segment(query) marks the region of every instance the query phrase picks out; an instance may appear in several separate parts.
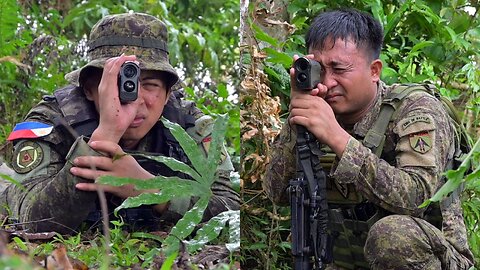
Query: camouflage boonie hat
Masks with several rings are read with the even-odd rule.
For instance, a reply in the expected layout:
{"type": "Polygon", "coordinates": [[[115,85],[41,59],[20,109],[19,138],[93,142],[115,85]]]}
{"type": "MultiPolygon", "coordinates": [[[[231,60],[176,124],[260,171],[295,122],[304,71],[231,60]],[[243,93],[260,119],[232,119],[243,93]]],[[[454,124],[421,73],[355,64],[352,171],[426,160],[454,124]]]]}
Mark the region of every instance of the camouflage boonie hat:
{"type": "Polygon", "coordinates": [[[168,57],[168,36],[167,29],[164,23],[155,17],[147,14],[137,13],[126,13],[106,16],[94,25],[89,36],[87,56],[90,62],[81,68],[69,73],[65,75],[66,79],[75,86],[79,86],[82,78],[82,71],[88,67],[104,68],[103,67],[107,59],[119,56],[123,53],[136,56],[142,70],[156,70],[166,72],[169,76],[168,86],[170,87],[177,83],[179,78],[174,68],[170,65],[168,57]]]}

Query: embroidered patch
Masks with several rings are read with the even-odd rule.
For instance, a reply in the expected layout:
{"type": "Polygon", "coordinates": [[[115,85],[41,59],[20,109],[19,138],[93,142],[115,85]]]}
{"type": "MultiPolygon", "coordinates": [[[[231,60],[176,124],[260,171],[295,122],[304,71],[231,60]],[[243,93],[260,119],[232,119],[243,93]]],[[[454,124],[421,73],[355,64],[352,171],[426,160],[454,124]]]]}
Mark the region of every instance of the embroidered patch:
{"type": "Polygon", "coordinates": [[[348,198],[349,191],[348,189],[348,185],[346,184],[341,184],[334,180],[333,182],[334,182],[337,189],[344,198],[348,198]]]}
{"type": "Polygon", "coordinates": [[[431,135],[427,132],[419,132],[421,133],[411,134],[409,137],[410,145],[414,151],[424,154],[430,150],[432,146],[432,142],[431,135]]]}
{"type": "Polygon", "coordinates": [[[420,122],[424,122],[429,124],[431,123],[431,119],[428,117],[424,115],[419,115],[421,116],[415,116],[405,119],[405,121],[402,125],[402,129],[404,130],[409,126],[415,123],[420,122]]]}
{"type": "Polygon", "coordinates": [[[12,162],[12,166],[15,171],[22,174],[30,172],[34,169],[40,164],[43,159],[43,152],[41,147],[38,143],[31,141],[24,141],[19,144],[16,148],[12,162]]]}

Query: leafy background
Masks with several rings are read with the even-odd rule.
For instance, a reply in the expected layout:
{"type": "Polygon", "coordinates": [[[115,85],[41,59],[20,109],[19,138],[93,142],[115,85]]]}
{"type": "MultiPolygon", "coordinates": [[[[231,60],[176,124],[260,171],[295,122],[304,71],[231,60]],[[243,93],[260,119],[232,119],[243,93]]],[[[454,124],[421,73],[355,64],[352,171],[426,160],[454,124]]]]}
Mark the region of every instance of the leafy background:
{"type": "MultiPolygon", "coordinates": [[[[212,157],[201,162],[195,169],[202,172],[202,177],[185,185],[185,191],[201,185],[206,190],[211,184],[212,165],[217,164],[215,157],[219,157],[219,150],[213,145],[220,145],[224,137],[227,149],[238,172],[240,165],[240,154],[238,92],[236,88],[239,84],[239,2],[235,0],[203,0],[127,1],[97,0],[85,1],[75,0],[39,1],[25,0],[21,1],[5,0],[0,3],[0,142],[4,142],[14,125],[21,121],[31,107],[44,96],[65,85],[64,75],[86,64],[86,44],[91,27],[104,15],[134,11],[155,15],[166,23],[169,30],[170,61],[177,69],[183,82],[186,98],[195,101],[200,109],[211,115],[227,115],[218,118],[222,127],[218,144],[213,143],[209,149],[217,149],[212,157]]],[[[146,262],[154,269],[186,268],[190,257],[200,246],[210,257],[221,251],[205,244],[225,244],[229,250],[238,250],[239,217],[238,211],[228,211],[214,218],[197,233],[197,238],[186,241],[187,251],[178,246],[178,239],[183,240],[197,225],[211,193],[206,192],[207,196],[201,199],[198,207],[190,212],[188,218],[176,228],[169,238],[162,236],[137,232],[131,233],[124,232],[122,222],[113,221],[109,239],[98,234],[90,235],[81,234],[70,237],[55,236],[54,240],[42,244],[32,243],[10,235],[13,240],[9,245],[17,251],[28,253],[27,257],[52,256],[56,253],[58,244],[64,245],[69,256],[79,259],[89,267],[105,269],[135,267],[147,267],[146,262]],[[168,246],[176,246],[177,254],[167,258],[159,257],[159,241],[168,246]],[[104,245],[109,246],[111,256],[105,256],[104,245]],[[228,225],[231,230],[221,230],[228,225]],[[177,256],[177,265],[172,261],[177,256]]],[[[11,267],[18,269],[39,269],[23,259],[13,256],[0,259],[0,268],[11,267]]],[[[236,268],[234,255],[226,253],[229,264],[217,264],[221,268],[236,268]]],[[[103,179],[109,183],[135,182],[131,179],[103,179]]],[[[2,220],[0,231],[15,229],[2,220]]],[[[1,251],[7,243],[0,236],[1,251]]],[[[158,194],[156,200],[165,200],[158,194]]],[[[235,182],[238,189],[238,173],[235,182]]],[[[139,201],[131,200],[133,204],[139,201]]]]}
{"type": "MultiPolygon", "coordinates": [[[[480,75],[479,66],[480,26],[478,1],[440,1],[426,0],[416,1],[342,0],[338,1],[282,0],[270,1],[255,0],[241,2],[241,59],[243,79],[240,90],[242,162],[241,177],[243,200],[241,222],[242,266],[246,269],[291,269],[291,260],[289,238],[290,218],[289,207],[281,207],[271,203],[263,191],[262,184],[271,144],[286,117],[289,100],[289,76],[287,70],[291,65],[293,54],[305,55],[304,36],[309,23],[319,12],[330,9],[350,7],[369,12],[382,23],[385,33],[385,41],[381,58],[384,64],[382,79],[388,84],[398,82],[422,82],[427,80],[437,85],[443,95],[451,99],[458,110],[473,142],[477,141],[480,136],[479,122],[480,102],[480,75]]],[[[466,189],[462,195],[463,207],[470,243],[478,267],[480,263],[480,232],[478,223],[480,215],[480,174],[476,171],[466,176],[462,171],[453,171],[448,174],[452,187],[466,181],[466,189]]],[[[480,148],[470,153],[469,159],[478,169],[480,148]]]]}

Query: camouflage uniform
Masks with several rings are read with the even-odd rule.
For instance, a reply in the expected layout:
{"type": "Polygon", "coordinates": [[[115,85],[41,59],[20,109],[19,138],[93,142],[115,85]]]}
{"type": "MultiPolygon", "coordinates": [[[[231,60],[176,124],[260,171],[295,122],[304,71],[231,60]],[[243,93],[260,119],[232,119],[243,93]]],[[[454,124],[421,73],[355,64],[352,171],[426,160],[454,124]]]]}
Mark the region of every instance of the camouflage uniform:
{"type": "MultiPolygon", "coordinates": [[[[445,181],[440,175],[445,169],[447,162],[454,154],[455,147],[454,128],[442,106],[436,98],[424,92],[415,92],[406,97],[389,124],[384,148],[381,159],[362,144],[362,140],[375,122],[383,99],[393,89],[379,82],[375,104],[363,119],[352,127],[343,127],[352,135],[341,158],[333,157],[333,164],[328,169],[327,197],[329,204],[329,227],[335,237],[334,250],[334,264],[330,269],[425,269],[467,269],[472,265],[473,257],[468,247],[466,231],[459,199],[454,197],[449,203],[442,203],[440,207],[418,208],[419,205],[434,194],[445,181]]],[[[263,184],[267,195],[276,203],[287,203],[287,188],[289,180],[295,177],[295,152],[296,132],[286,123],[273,146],[271,158],[263,184]]],[[[322,163],[327,164],[326,157],[321,157],[322,163]]]]}
{"type": "MultiPolygon", "coordinates": [[[[98,125],[99,117],[93,102],[87,100],[81,86],[82,68],[67,75],[72,85],[58,90],[51,96],[47,96],[28,113],[25,120],[53,125],[53,130],[48,135],[33,139],[19,139],[14,141],[14,150],[10,164],[15,171],[13,178],[21,183],[24,188],[11,184],[0,194],[0,206],[8,205],[10,216],[25,224],[25,228],[32,232],[55,231],[62,233],[69,233],[78,228],[83,221],[97,221],[101,215],[96,192],[81,191],[75,188],[75,183],[92,181],[73,176],[70,172],[74,159],[79,156],[101,155],[88,146],[87,139],[98,125]],[[29,162],[20,159],[29,150],[29,162]]],[[[133,156],[142,167],[154,175],[188,177],[184,174],[172,171],[164,165],[144,158],[140,154],[169,156],[188,164],[189,161],[181,147],[159,120],[140,142],[134,151],[125,151],[133,156]]],[[[153,37],[166,40],[166,28],[157,18],[143,14],[123,14],[105,18],[94,26],[90,37],[93,42],[102,41],[102,36],[120,31],[116,37],[112,37],[113,43],[124,42],[122,31],[138,37],[153,37]]],[[[212,118],[204,115],[192,102],[183,101],[181,91],[173,91],[163,111],[162,116],[181,125],[191,136],[206,155],[213,122],[212,118]]],[[[166,56],[166,49],[156,44],[154,50],[150,47],[143,48],[133,43],[129,46],[120,46],[102,45],[89,53],[93,59],[87,66],[103,66],[106,59],[125,53],[137,53],[141,68],[159,70],[170,73],[170,86],[178,80],[175,70],[171,67],[166,56]]],[[[224,153],[222,161],[217,170],[218,179],[212,186],[213,195],[204,214],[204,220],[229,209],[239,209],[239,195],[231,188],[230,173],[234,169],[230,159],[223,148],[224,153]]],[[[149,228],[154,229],[163,226],[165,221],[170,224],[174,222],[190,209],[198,198],[170,200],[167,211],[162,215],[157,215],[149,205],[131,210],[126,208],[121,214],[126,221],[133,223],[141,219],[148,219],[149,228]]],[[[107,202],[111,211],[122,202],[120,198],[107,193],[107,202]]]]}

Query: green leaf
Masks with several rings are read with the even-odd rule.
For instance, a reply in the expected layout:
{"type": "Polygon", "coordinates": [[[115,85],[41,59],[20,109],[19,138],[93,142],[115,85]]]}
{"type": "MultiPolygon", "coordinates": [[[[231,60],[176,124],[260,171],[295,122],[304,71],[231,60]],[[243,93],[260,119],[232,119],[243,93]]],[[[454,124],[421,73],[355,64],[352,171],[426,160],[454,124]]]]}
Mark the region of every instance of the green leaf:
{"type": "Polygon", "coordinates": [[[456,42],[457,38],[455,31],[451,28],[447,26],[444,26],[444,28],[448,33],[449,34],[452,41],[455,42],[456,42]]]}
{"type": "Polygon", "coordinates": [[[293,59],[290,55],[286,54],[288,53],[280,52],[271,48],[264,48],[264,51],[267,52],[268,56],[268,60],[272,63],[277,63],[281,64],[284,68],[288,68],[292,66],[293,60],[293,59]]]}
{"type": "Polygon", "coordinates": [[[188,180],[177,177],[173,177],[157,176],[153,178],[146,179],[123,178],[112,176],[105,175],[107,176],[101,176],[98,181],[99,183],[104,184],[115,186],[121,186],[129,184],[134,184],[137,190],[156,189],[185,189],[193,185],[198,185],[197,181],[188,180]]]}
{"type": "Polygon", "coordinates": [[[177,223],[171,230],[169,235],[163,242],[163,247],[165,254],[169,255],[173,252],[178,251],[179,247],[179,241],[185,238],[191,234],[195,228],[197,224],[199,224],[202,218],[204,210],[205,210],[208,204],[209,198],[208,196],[202,196],[197,202],[192,209],[189,210],[177,223]]]}
{"type": "Polygon", "coordinates": [[[165,187],[156,193],[143,193],[135,197],[130,197],[125,200],[122,204],[115,209],[115,211],[119,211],[120,209],[138,207],[142,205],[150,205],[166,203],[167,202],[174,198],[198,196],[199,190],[204,190],[206,189],[194,181],[186,182],[189,180],[184,180],[185,184],[182,186],[176,186],[172,185],[167,188],[165,187]]]}
{"type": "Polygon", "coordinates": [[[13,240],[19,248],[23,251],[24,251],[28,252],[28,248],[26,244],[18,237],[14,237],[13,240]]]}
{"type": "Polygon", "coordinates": [[[406,0],[398,10],[387,16],[387,23],[384,27],[384,37],[389,37],[390,33],[391,30],[395,28],[400,21],[405,15],[405,13],[409,7],[411,3],[411,0],[406,0]]]}
{"type": "Polygon", "coordinates": [[[13,184],[21,190],[24,191],[26,191],[25,187],[20,183],[22,182],[19,182],[14,179],[10,176],[5,174],[0,174],[0,178],[2,178],[7,181],[13,184]]]}
{"type": "Polygon", "coordinates": [[[173,252],[173,253],[169,255],[162,265],[160,269],[161,270],[168,270],[172,269],[172,267],[177,256],[178,256],[178,252],[173,252]]]}
{"type": "Polygon", "coordinates": [[[185,173],[189,175],[194,179],[198,181],[200,181],[201,177],[195,170],[186,164],[176,159],[171,157],[159,156],[153,156],[139,153],[134,155],[139,156],[141,156],[164,164],[171,169],[171,170],[185,173]]]}
{"type": "Polygon", "coordinates": [[[217,87],[218,96],[223,98],[227,98],[229,95],[227,88],[226,88],[225,84],[219,84],[217,87]]]}
{"type": "Polygon", "coordinates": [[[221,152],[225,151],[223,143],[227,127],[228,119],[228,115],[218,115],[214,125],[211,137],[211,141],[208,153],[207,167],[206,171],[202,175],[205,180],[204,184],[208,185],[210,187],[216,179],[215,176],[219,164],[221,152]]]}
{"type": "Polygon", "coordinates": [[[274,47],[279,47],[278,40],[272,37],[262,30],[260,27],[253,23],[251,23],[250,26],[251,26],[254,33],[256,39],[266,42],[274,47]]]}
{"type": "Polygon", "coordinates": [[[162,117],[162,121],[165,126],[170,130],[172,134],[179,143],[191,162],[193,166],[197,171],[201,173],[200,168],[204,168],[207,161],[204,155],[197,144],[187,133],[181,126],[175,123],[171,122],[167,118],[162,117]]]}
{"type": "Polygon", "coordinates": [[[190,253],[195,251],[203,247],[206,243],[210,242],[218,237],[223,228],[228,224],[230,227],[230,234],[234,236],[229,238],[229,243],[225,245],[234,245],[239,247],[240,243],[240,238],[239,234],[240,230],[239,223],[240,215],[240,211],[236,211],[230,210],[221,213],[209,220],[202,228],[198,230],[194,239],[186,242],[187,243],[187,247],[190,253]]]}
{"type": "Polygon", "coordinates": [[[231,252],[240,249],[240,211],[238,210],[236,211],[230,211],[228,212],[232,212],[230,216],[229,225],[229,243],[226,244],[227,249],[231,252]]]}
{"type": "Polygon", "coordinates": [[[133,232],[132,235],[132,237],[144,238],[145,239],[151,239],[160,242],[162,242],[163,239],[160,236],[144,232],[133,232]]]}
{"type": "Polygon", "coordinates": [[[432,41],[423,41],[419,43],[418,43],[411,49],[410,54],[411,54],[418,51],[419,50],[423,49],[424,48],[432,45],[436,43],[432,41]]]}

